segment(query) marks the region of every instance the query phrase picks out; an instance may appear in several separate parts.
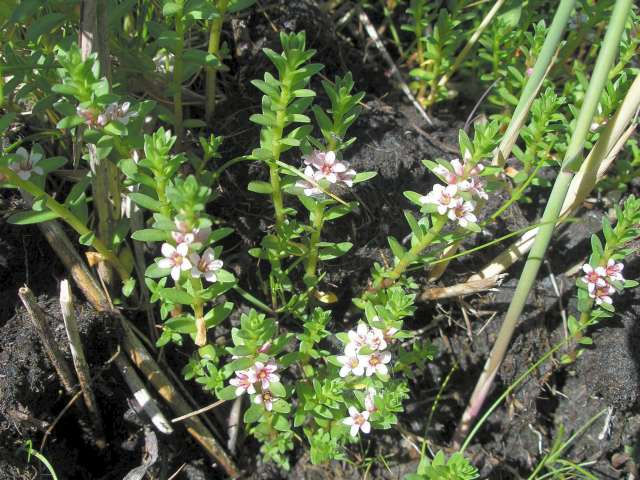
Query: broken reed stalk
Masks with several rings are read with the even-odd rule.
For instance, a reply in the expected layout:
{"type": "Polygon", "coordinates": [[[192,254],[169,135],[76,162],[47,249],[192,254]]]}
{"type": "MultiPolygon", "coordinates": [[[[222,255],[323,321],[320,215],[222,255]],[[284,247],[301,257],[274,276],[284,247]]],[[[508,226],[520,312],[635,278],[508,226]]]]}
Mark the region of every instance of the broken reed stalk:
{"type": "Polygon", "coordinates": [[[53,220],[37,224],[52,249],[57,255],[71,275],[75,283],[95,309],[102,312],[111,310],[112,308],[108,299],[89,268],[68,237],[61,225],[57,220],[53,220]]]}
{"type": "Polygon", "coordinates": [[[122,353],[115,358],[115,364],[133,394],[134,397],[140,406],[145,412],[157,430],[164,434],[171,434],[173,429],[156,402],[149,393],[143,382],[135,371],[131,364],[122,353]]]}
{"type": "Polygon", "coordinates": [[[454,446],[459,446],[471,427],[489,393],[495,377],[505,355],[530,291],[536,279],[541,263],[544,258],[563,204],[567,195],[576,167],[580,166],[583,146],[599,101],[601,93],[607,81],[610,69],[615,59],[621,37],[631,6],[631,0],[618,0],[615,4],[609,25],[599,53],[571,139],[544,212],[538,234],[526,262],[496,341],[453,438],[454,446]]]}
{"type": "Polygon", "coordinates": [[[429,301],[441,299],[466,296],[469,295],[494,289],[495,287],[499,286],[506,274],[502,274],[494,277],[461,283],[445,287],[435,287],[424,289],[418,298],[422,301],[429,301]]]}
{"type": "MultiPolygon", "coordinates": [[[[89,164],[92,174],[92,199],[97,218],[97,237],[110,249],[114,246],[112,241],[119,214],[119,204],[120,196],[119,187],[115,181],[118,177],[118,171],[116,166],[106,158],[100,160],[95,144],[86,144],[89,156],[89,164]]],[[[98,0],[83,0],[79,36],[79,43],[83,60],[87,60],[92,53],[97,53],[100,70],[100,74],[108,78],[109,70],[109,59],[106,51],[107,43],[106,36],[107,32],[103,31],[104,25],[104,20],[98,20],[106,15],[104,11],[104,1],[98,0]]],[[[98,272],[101,278],[110,290],[115,290],[117,282],[112,266],[103,259],[98,264],[98,272]]]]}
{"type": "Polygon", "coordinates": [[[71,369],[55,341],[55,337],[47,324],[45,314],[38,304],[31,290],[25,286],[18,289],[18,295],[26,309],[31,319],[37,334],[47,354],[57,373],[66,392],[70,395],[74,394],[74,386],[76,382],[71,369]]]}
{"type": "MultiPolygon", "coordinates": [[[[562,207],[560,217],[564,219],[572,215],[580,206],[596,185],[603,177],[628,138],[635,129],[633,122],[634,117],[640,107],[640,73],[630,87],[622,103],[615,114],[604,127],[596,144],[590,152],[572,181],[569,191],[562,207]]],[[[525,233],[508,248],[493,259],[479,272],[468,279],[471,281],[491,277],[502,273],[527,253],[530,249],[538,233],[537,227],[525,233]]]]}
{"type": "Polygon", "coordinates": [[[82,392],[85,405],[89,413],[94,429],[95,442],[97,447],[101,449],[106,448],[106,441],[104,435],[103,425],[91,384],[91,377],[89,367],[84,352],[79,333],[74,307],[73,299],[70,286],[68,280],[62,280],[60,284],[60,295],[59,299],[67,336],[69,340],[70,349],[77,376],[82,392]]]}
{"type": "MultiPolygon", "coordinates": [[[[158,392],[172,408],[175,413],[180,416],[189,414],[193,410],[184,398],[175,388],[167,376],[145,349],[142,343],[135,335],[130,327],[127,319],[123,316],[119,315],[124,332],[122,345],[130,359],[151,383],[158,392]]],[[[184,422],[186,429],[214,460],[218,462],[230,477],[235,478],[240,472],[234,462],[220,445],[212,433],[197,416],[187,418],[184,422]]]]}

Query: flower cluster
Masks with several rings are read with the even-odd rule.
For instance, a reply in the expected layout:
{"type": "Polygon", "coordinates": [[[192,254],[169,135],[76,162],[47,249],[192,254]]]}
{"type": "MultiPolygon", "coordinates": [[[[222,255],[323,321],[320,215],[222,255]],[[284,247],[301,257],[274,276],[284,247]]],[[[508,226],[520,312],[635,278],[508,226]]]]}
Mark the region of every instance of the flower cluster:
{"type": "Polygon", "coordinates": [[[215,257],[213,249],[207,248],[202,254],[198,253],[208,238],[211,232],[210,228],[195,228],[189,231],[185,222],[176,218],[176,230],[171,233],[172,238],[176,242],[175,246],[169,243],[163,243],[161,248],[162,258],[156,261],[159,268],[170,269],[170,276],[177,282],[183,272],[190,271],[191,277],[196,278],[202,278],[212,283],[217,281],[216,271],[222,268],[223,262],[215,257]]]}
{"type": "Polygon", "coordinates": [[[438,213],[458,222],[460,226],[465,227],[470,223],[478,222],[474,213],[475,203],[464,198],[461,193],[466,192],[472,196],[485,200],[489,198],[484,188],[484,184],[479,176],[484,169],[483,165],[479,163],[473,166],[468,165],[468,157],[463,164],[459,159],[455,159],[450,162],[451,170],[442,165],[435,167],[434,172],[446,182],[446,186],[439,184],[435,185],[432,191],[419,199],[422,204],[432,204],[436,205],[438,213]]]}
{"type": "Polygon", "coordinates": [[[28,180],[32,174],[43,175],[44,173],[43,169],[36,164],[42,159],[42,154],[32,150],[29,154],[25,148],[21,147],[16,150],[16,154],[21,158],[17,162],[13,162],[8,166],[23,180],[28,180]]]}
{"type": "MultiPolygon", "coordinates": [[[[316,184],[321,180],[325,180],[331,184],[343,184],[348,187],[352,187],[354,178],[356,174],[355,170],[351,169],[347,162],[338,161],[335,152],[331,151],[326,152],[314,151],[311,154],[303,158],[305,166],[304,175],[308,178],[313,180],[316,184]]],[[[317,186],[306,180],[299,180],[296,185],[304,190],[304,194],[308,196],[320,195],[322,192],[317,186]]]]}
{"type": "Polygon", "coordinates": [[[339,374],[342,378],[350,374],[357,376],[371,376],[375,373],[386,375],[388,372],[387,364],[391,361],[391,353],[386,350],[388,343],[392,337],[398,330],[394,328],[390,328],[384,331],[377,328],[370,328],[365,324],[361,322],[356,329],[348,332],[349,343],[345,346],[344,355],[337,356],[337,360],[342,364],[339,374]],[[363,351],[369,352],[363,354],[363,351]]]}
{"type": "Polygon", "coordinates": [[[230,384],[236,387],[235,396],[240,396],[245,393],[252,394],[258,393],[255,386],[257,383],[260,387],[260,392],[254,399],[254,403],[259,404],[263,404],[267,411],[271,411],[273,407],[273,400],[274,396],[269,389],[272,382],[279,382],[280,378],[275,372],[277,371],[277,365],[274,360],[269,360],[266,364],[262,362],[255,362],[253,366],[246,370],[236,371],[236,377],[230,380],[230,384]]]}
{"type": "Polygon", "coordinates": [[[77,114],[84,118],[89,126],[93,126],[104,127],[112,121],[117,121],[125,125],[127,124],[131,118],[137,116],[137,112],[129,111],[130,107],[130,102],[125,102],[121,104],[114,102],[107,106],[103,112],[96,114],[96,112],[92,109],[79,106],[76,109],[77,114]]]}
{"type": "Polygon", "coordinates": [[[624,282],[622,272],[624,265],[620,262],[616,262],[612,259],[609,259],[606,266],[599,266],[594,268],[589,264],[583,265],[582,269],[585,274],[582,279],[587,285],[587,289],[590,297],[594,299],[596,304],[601,305],[602,303],[613,304],[611,296],[616,291],[610,282],[615,281],[624,282]]]}

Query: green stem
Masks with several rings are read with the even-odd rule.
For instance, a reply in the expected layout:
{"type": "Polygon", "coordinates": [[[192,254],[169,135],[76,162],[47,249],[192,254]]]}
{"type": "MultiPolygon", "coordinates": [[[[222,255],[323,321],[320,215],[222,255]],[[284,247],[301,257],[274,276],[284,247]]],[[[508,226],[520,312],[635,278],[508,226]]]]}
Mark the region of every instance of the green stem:
{"type": "Polygon", "coordinates": [[[317,246],[320,240],[321,233],[324,223],[324,215],[325,207],[322,202],[318,202],[313,213],[313,221],[312,226],[313,230],[310,239],[308,258],[305,272],[305,276],[311,284],[314,284],[317,277],[316,272],[318,260],[319,250],[317,246]]]}
{"type": "MultiPolygon", "coordinates": [[[[286,122],[286,112],[283,108],[276,112],[276,123],[273,130],[272,143],[271,148],[273,156],[273,163],[269,163],[270,175],[270,181],[272,189],[272,196],[275,212],[276,229],[280,233],[285,217],[282,193],[280,183],[280,178],[277,163],[280,159],[281,151],[281,142],[286,122]]],[[[280,105],[285,106],[289,104],[290,98],[290,82],[283,79],[280,97],[280,105]]]]}
{"type": "Polygon", "coordinates": [[[402,257],[391,271],[385,277],[381,279],[369,289],[367,293],[374,293],[382,288],[386,288],[392,285],[405,273],[412,263],[416,261],[420,255],[438,236],[440,232],[447,222],[447,216],[435,214],[431,217],[433,223],[431,229],[408,251],[402,257]]]}
{"type": "MultiPolygon", "coordinates": [[[[7,167],[0,167],[0,176],[4,176],[10,183],[31,194],[34,198],[43,199],[47,208],[58,215],[62,219],[81,236],[87,236],[94,233],[90,229],[85,226],[83,222],[64,206],[58,202],[47,193],[36,185],[28,181],[22,180],[14,171],[7,167]]],[[[129,279],[130,275],[126,267],[122,264],[120,260],[103,242],[99,237],[95,236],[91,246],[101,255],[103,259],[112,264],[117,271],[120,277],[123,282],[129,279]]]]}
{"type": "Polygon", "coordinates": [[[177,38],[175,46],[174,59],[173,84],[174,92],[174,125],[178,141],[178,145],[182,145],[183,135],[183,113],[182,90],[183,64],[184,38],[184,33],[185,27],[182,9],[176,15],[175,25],[177,38]]]}
{"type": "MultiPolygon", "coordinates": [[[[209,38],[208,52],[216,57],[221,64],[222,60],[219,55],[220,40],[222,28],[228,3],[228,0],[219,0],[217,7],[219,17],[215,19],[211,22],[211,26],[209,38]]],[[[206,92],[205,119],[209,124],[212,120],[215,109],[217,82],[217,67],[208,66],[206,70],[206,92]]]]}

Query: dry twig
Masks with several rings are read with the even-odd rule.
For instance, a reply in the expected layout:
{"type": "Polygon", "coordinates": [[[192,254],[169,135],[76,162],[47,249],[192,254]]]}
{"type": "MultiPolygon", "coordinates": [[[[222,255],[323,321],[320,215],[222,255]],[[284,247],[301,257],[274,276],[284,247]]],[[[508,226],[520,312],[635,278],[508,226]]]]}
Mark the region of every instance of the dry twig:
{"type": "Polygon", "coordinates": [[[62,280],[60,286],[60,299],[61,311],[64,322],[73,361],[83,396],[85,405],[90,415],[94,428],[96,446],[101,449],[106,447],[101,417],[98,409],[96,399],[90,384],[90,372],[88,364],[86,360],[79,333],[75,313],[71,289],[67,280],[62,280]]]}
{"type": "Polygon", "coordinates": [[[494,289],[501,284],[506,274],[500,274],[489,278],[474,280],[446,287],[435,287],[424,289],[419,298],[423,301],[465,296],[494,289]]]}
{"type": "Polygon", "coordinates": [[[44,313],[38,304],[32,292],[28,287],[24,286],[18,290],[18,294],[21,300],[28,312],[34,326],[37,334],[67,393],[71,395],[74,393],[75,378],[69,365],[55,342],[55,339],[47,324],[44,313]]]}

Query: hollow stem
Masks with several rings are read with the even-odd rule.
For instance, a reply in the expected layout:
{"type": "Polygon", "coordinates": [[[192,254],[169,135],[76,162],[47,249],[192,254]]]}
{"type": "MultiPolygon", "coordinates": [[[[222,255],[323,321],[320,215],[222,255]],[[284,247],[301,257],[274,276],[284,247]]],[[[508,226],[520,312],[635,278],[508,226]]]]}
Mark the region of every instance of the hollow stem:
{"type": "MultiPolygon", "coordinates": [[[[222,60],[219,55],[220,40],[223,22],[224,22],[225,14],[228,4],[228,0],[219,0],[217,3],[218,17],[211,22],[211,25],[209,37],[208,52],[216,57],[220,63],[222,60]]],[[[212,121],[215,108],[217,84],[217,68],[212,66],[208,66],[206,72],[206,93],[205,116],[207,122],[210,123],[212,121]]]]}

